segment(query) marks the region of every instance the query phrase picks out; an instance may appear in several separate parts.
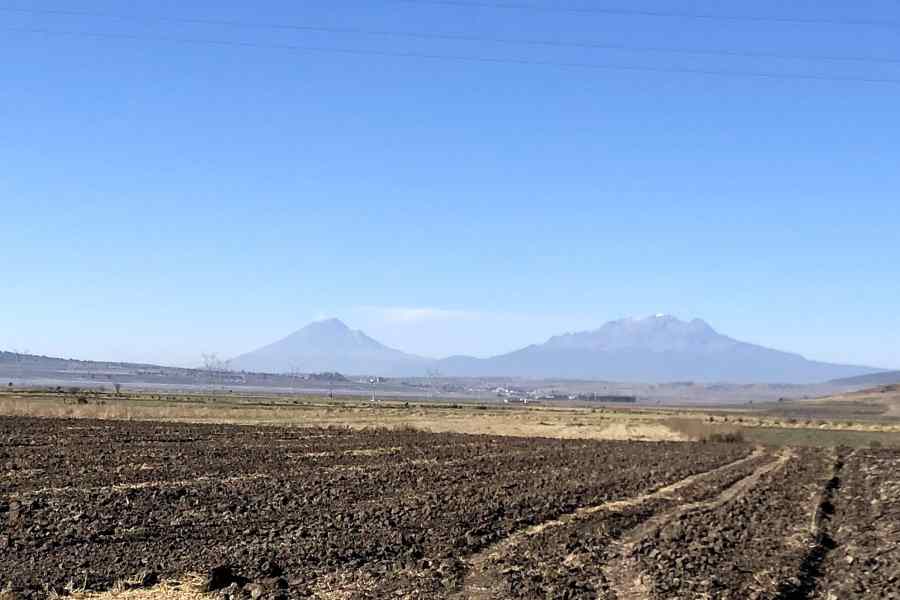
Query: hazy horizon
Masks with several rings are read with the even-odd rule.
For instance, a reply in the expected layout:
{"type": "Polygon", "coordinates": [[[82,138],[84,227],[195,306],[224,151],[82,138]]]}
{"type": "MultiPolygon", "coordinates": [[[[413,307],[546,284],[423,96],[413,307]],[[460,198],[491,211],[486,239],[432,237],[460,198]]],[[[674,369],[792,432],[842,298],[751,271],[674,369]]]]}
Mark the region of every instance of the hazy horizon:
{"type": "MultiPolygon", "coordinates": [[[[542,345],[552,338],[568,334],[593,332],[610,322],[628,320],[640,321],[663,317],[685,322],[700,320],[710,326],[720,334],[737,339],[696,316],[683,318],[669,313],[655,313],[651,315],[633,315],[611,319],[596,326],[555,330],[541,337],[521,342],[515,345],[508,344],[498,345],[499,350],[483,353],[477,353],[464,350],[429,353],[412,351],[402,345],[392,343],[369,330],[359,327],[336,315],[321,315],[290,331],[259,343],[255,346],[235,352],[223,352],[217,349],[206,350],[196,355],[186,355],[183,361],[146,358],[123,358],[119,356],[87,356],[83,354],[49,353],[37,351],[27,347],[0,348],[3,350],[85,360],[135,362],[142,362],[170,366],[196,368],[202,364],[202,354],[213,352],[219,359],[227,361],[285,338],[309,325],[325,321],[336,320],[352,330],[361,332],[390,348],[427,359],[439,360],[457,356],[464,356],[485,359],[517,351],[532,345],[542,345]]],[[[419,334],[430,325],[442,324],[459,334],[459,324],[466,322],[479,326],[479,320],[488,316],[470,312],[424,309],[363,307],[356,312],[381,314],[388,325],[419,334]]],[[[799,354],[810,360],[890,370],[895,367],[871,364],[823,360],[786,348],[780,348],[754,341],[739,339],[746,342],[775,350],[799,354]]],[[[504,317],[521,319],[521,323],[534,323],[533,317],[525,315],[508,315],[504,317]]],[[[523,334],[514,339],[524,339],[527,334],[523,334]]],[[[544,325],[551,327],[549,319],[544,325]]]]}

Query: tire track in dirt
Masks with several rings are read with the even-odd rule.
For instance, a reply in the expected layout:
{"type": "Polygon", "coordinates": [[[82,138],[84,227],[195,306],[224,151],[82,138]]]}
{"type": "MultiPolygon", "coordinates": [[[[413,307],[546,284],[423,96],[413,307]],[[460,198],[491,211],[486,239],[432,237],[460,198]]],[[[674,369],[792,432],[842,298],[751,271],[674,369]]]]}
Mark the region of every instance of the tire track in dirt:
{"type": "Polygon", "coordinates": [[[822,574],[821,566],[830,551],[836,546],[830,534],[831,515],[834,511],[833,503],[836,493],[841,485],[841,474],[845,463],[852,455],[843,457],[838,449],[833,452],[833,460],[830,477],[816,497],[810,525],[810,538],[809,549],[805,555],[796,578],[780,585],[774,600],[804,600],[813,597],[822,574]]]}
{"type": "MultiPolygon", "coordinates": [[[[452,597],[458,600],[491,600],[496,577],[490,571],[489,564],[495,559],[526,540],[549,529],[571,525],[600,512],[619,512],[654,500],[672,497],[684,488],[758,458],[767,452],[763,447],[756,447],[749,455],[711,470],[695,474],[647,493],[629,498],[606,502],[598,505],[583,507],[554,519],[533,525],[517,531],[466,559],[467,572],[459,592],[452,597]]],[[[764,466],[776,464],[783,459],[779,459],[764,466]]]]}
{"type": "Polygon", "coordinates": [[[777,458],[759,467],[751,474],[735,483],[710,500],[683,504],[653,516],[631,531],[625,536],[616,542],[617,550],[612,561],[602,566],[603,577],[607,580],[616,600],[649,600],[650,594],[637,560],[633,555],[634,548],[643,539],[652,535],[668,522],[685,514],[698,511],[714,510],[738,498],[757,485],[762,478],[785,466],[796,454],[788,447],[778,453],[777,458]]]}
{"type": "Polygon", "coordinates": [[[72,486],[41,488],[20,492],[16,492],[0,496],[12,500],[19,500],[45,496],[84,495],[108,492],[122,492],[151,489],[172,489],[192,487],[202,484],[209,483],[223,485],[263,479],[272,479],[271,475],[263,473],[251,473],[243,475],[222,478],[213,476],[199,476],[191,479],[150,481],[135,483],[122,483],[99,486],[82,487],[72,486]]]}

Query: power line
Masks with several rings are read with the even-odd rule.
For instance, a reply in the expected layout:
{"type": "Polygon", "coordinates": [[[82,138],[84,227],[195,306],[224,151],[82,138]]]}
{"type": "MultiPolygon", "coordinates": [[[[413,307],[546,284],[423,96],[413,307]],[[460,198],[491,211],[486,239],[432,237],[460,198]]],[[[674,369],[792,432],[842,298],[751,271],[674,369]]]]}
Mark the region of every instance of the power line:
{"type": "Polygon", "coordinates": [[[362,56],[373,56],[459,62],[535,66],[631,72],[698,75],[734,78],[752,78],[778,80],[795,80],[899,85],[900,79],[832,76],[790,73],[783,74],[770,72],[659,67],[608,63],[586,63],[475,56],[451,55],[310,46],[271,44],[241,41],[186,38],[53,30],[30,28],[2,28],[1,31],[64,37],[75,37],[137,41],[152,41],[182,44],[277,50],[310,53],[325,53],[362,56]]]}
{"type": "Polygon", "coordinates": [[[506,9],[566,13],[584,15],[600,15],[667,18],[719,21],[770,23],[805,25],[817,25],[840,26],[900,28],[900,22],[860,19],[833,19],[748,15],[734,15],[681,11],[661,11],[615,8],[545,6],[525,3],[495,2],[487,2],[464,0],[384,0],[390,2],[410,4],[448,6],[452,7],[506,9]]]}
{"type": "Polygon", "coordinates": [[[223,26],[239,28],[288,30],[349,35],[359,35],[429,40],[493,43],[499,44],[544,47],[615,50],[639,53],[670,54],[679,54],[697,56],[715,56],[749,58],[766,58],[796,60],[856,62],[879,64],[900,64],[900,58],[836,55],[815,55],[719,49],[710,50],[687,48],[631,46],[627,45],[591,42],[570,42],[542,39],[524,39],[475,36],[463,34],[442,34],[438,33],[334,27],[290,24],[256,23],[204,18],[153,17],[96,12],[47,9],[25,9],[0,7],[0,12],[8,12],[102,18],[139,22],[149,21],[156,22],[223,26]]]}

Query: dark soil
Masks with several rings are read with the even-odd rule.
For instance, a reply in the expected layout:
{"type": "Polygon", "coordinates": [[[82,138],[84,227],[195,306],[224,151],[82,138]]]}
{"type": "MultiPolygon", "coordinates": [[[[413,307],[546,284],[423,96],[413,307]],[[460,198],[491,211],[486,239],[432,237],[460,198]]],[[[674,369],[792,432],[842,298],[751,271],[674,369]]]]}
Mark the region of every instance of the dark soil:
{"type": "Polygon", "coordinates": [[[849,456],[841,470],[840,485],[834,490],[826,531],[831,547],[820,567],[820,576],[809,597],[824,600],[862,599],[875,598],[890,600],[900,600],[900,452],[885,450],[859,450],[849,456]]]}
{"type": "Polygon", "coordinates": [[[465,557],[521,528],[586,506],[635,494],[736,459],[749,451],[748,447],[662,443],[610,443],[416,433],[96,421],[1,418],[0,427],[0,583],[28,598],[64,592],[66,584],[100,590],[148,572],[170,576],[227,566],[234,574],[253,582],[269,577],[262,565],[278,564],[290,597],[303,597],[338,581],[377,582],[358,591],[360,597],[382,598],[386,587],[401,588],[412,575],[425,598],[452,592],[462,577],[465,557]]]}
{"type": "Polygon", "coordinates": [[[568,598],[584,600],[615,596],[610,583],[599,567],[615,559],[618,549],[614,543],[654,516],[687,503],[708,499],[754,471],[758,466],[774,459],[770,453],[722,471],[679,490],[675,493],[620,509],[599,511],[579,520],[570,527],[553,528],[531,537],[513,551],[492,562],[492,568],[502,582],[496,591],[497,598],[568,598]]]}
{"type": "Polygon", "coordinates": [[[404,432],[12,418],[0,418],[0,587],[23,599],[65,595],[67,586],[103,591],[124,580],[150,586],[160,579],[192,573],[207,574],[207,588],[224,598],[312,598],[339,590],[342,598],[499,598],[635,598],[610,571],[624,565],[638,577],[642,598],[807,599],[881,598],[900,600],[900,450],[795,449],[771,470],[780,453],[772,449],[737,463],[754,449],[746,445],[572,441],[404,432]],[[672,493],[642,497],[663,487],[699,475],[672,493]],[[468,589],[477,563],[485,578],[477,594],[468,589]],[[642,498],[610,510],[581,512],[577,509],[642,498]],[[530,525],[556,524],[531,532],[530,525]]]}

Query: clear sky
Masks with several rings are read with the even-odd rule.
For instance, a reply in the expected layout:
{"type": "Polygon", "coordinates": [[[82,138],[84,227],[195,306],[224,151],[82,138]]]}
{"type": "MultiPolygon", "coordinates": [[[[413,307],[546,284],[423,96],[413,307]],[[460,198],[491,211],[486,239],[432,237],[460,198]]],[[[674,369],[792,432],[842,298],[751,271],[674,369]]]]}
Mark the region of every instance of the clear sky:
{"type": "Polygon", "coordinates": [[[671,11],[838,21],[830,23],[672,18],[389,0],[128,2],[108,0],[12,0],[0,4],[0,219],[0,347],[76,357],[196,364],[202,351],[232,356],[283,336],[316,318],[335,315],[390,345],[425,355],[496,353],[624,316],[663,313],[703,318],[727,335],[821,359],[900,368],[900,6],[895,0],[732,3],[658,0],[624,2],[528,0],[533,6],[671,11]],[[444,40],[186,23],[184,19],[538,40],[620,46],[893,59],[895,63],[712,55],[444,40]],[[648,68],[627,70],[388,56],[403,53],[648,68]],[[814,77],[790,79],[689,74],[683,70],[756,72],[814,77]],[[15,12],[11,8],[125,14],[135,19],[15,12]],[[278,49],[278,44],[360,50],[360,54],[278,49]],[[22,29],[127,36],[118,38],[26,32],[22,29]],[[187,44],[171,39],[239,42],[251,45],[187,44]],[[831,78],[896,80],[891,83],[836,81],[831,78]],[[881,21],[887,25],[850,25],[847,21],[881,21]]]}

